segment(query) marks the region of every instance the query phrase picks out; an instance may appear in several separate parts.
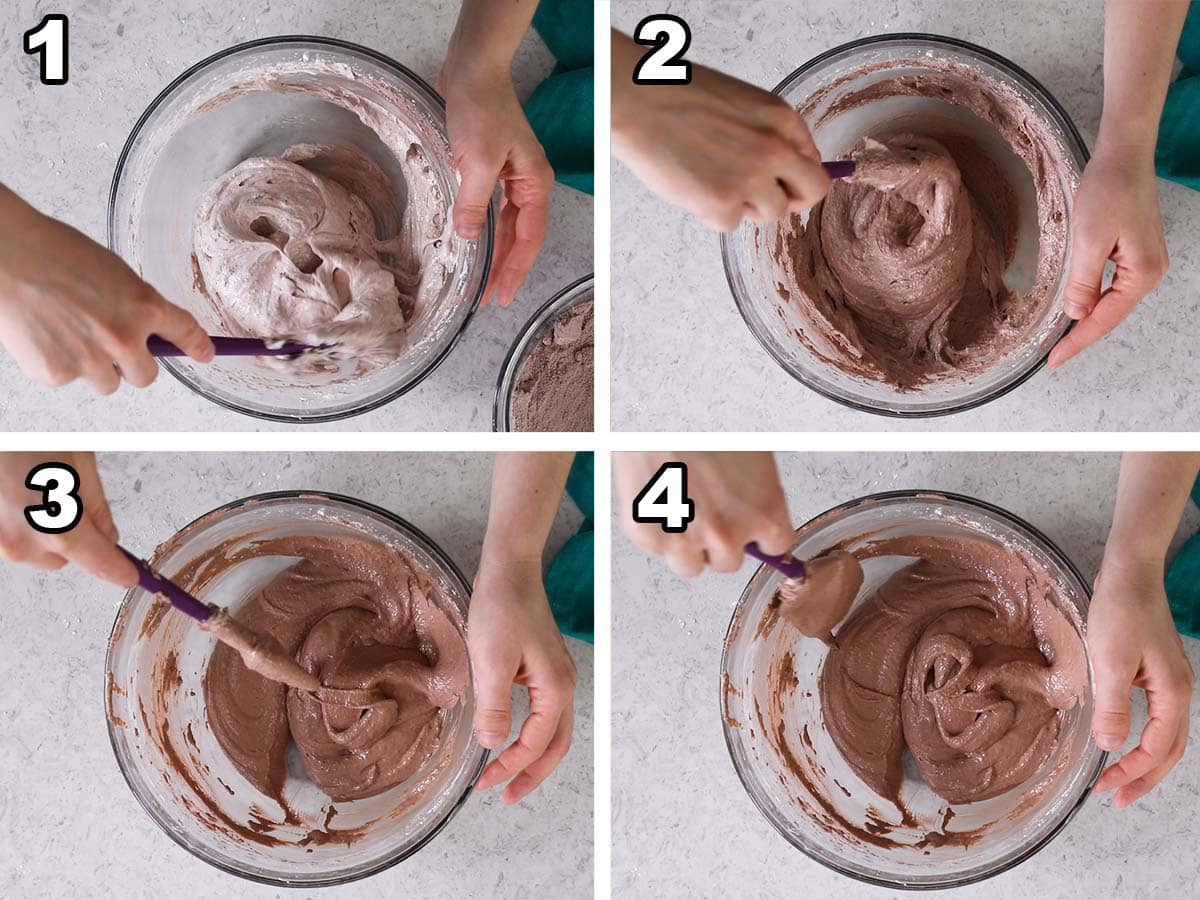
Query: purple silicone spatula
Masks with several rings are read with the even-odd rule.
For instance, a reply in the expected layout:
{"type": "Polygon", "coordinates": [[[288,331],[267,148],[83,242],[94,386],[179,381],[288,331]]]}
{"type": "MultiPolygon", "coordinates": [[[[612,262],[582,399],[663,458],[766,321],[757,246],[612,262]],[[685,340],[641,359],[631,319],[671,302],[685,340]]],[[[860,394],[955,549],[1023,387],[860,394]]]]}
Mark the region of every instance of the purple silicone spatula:
{"type": "Polygon", "coordinates": [[[856,167],[855,161],[851,160],[838,160],[836,161],[823,161],[821,164],[827,175],[832,179],[843,178],[848,178],[854,174],[856,167]]]}
{"type": "Polygon", "coordinates": [[[205,623],[217,610],[192,596],[169,580],[155,573],[146,562],[123,548],[118,546],[121,551],[137,568],[139,576],[139,586],[150,593],[162,595],[168,599],[172,606],[194,619],[205,623]]]}
{"type": "MultiPolygon", "coordinates": [[[[293,356],[310,350],[323,349],[322,346],[291,342],[286,342],[273,347],[261,339],[214,336],[210,338],[214,344],[217,356],[293,356]]],[[[147,341],[147,346],[153,356],[160,357],[177,357],[186,355],[179,347],[153,334],[147,341]]]]}
{"type": "MultiPolygon", "coordinates": [[[[173,607],[201,623],[208,623],[214,620],[212,630],[218,639],[238,652],[247,667],[270,679],[294,687],[314,692],[322,689],[316,676],[306,671],[269,638],[265,639],[242,626],[227,615],[221,619],[213,619],[222,610],[201,601],[166,578],[153,571],[149,564],[118,545],[118,549],[137,567],[140,587],[149,593],[166,597],[173,607]]],[[[368,692],[329,689],[330,700],[344,706],[361,707],[380,701],[368,692]]]]}
{"type": "Polygon", "coordinates": [[[807,569],[804,561],[794,558],[789,555],[779,556],[770,555],[761,550],[756,542],[751,542],[744,547],[747,554],[778,571],[788,579],[803,580],[807,577],[807,569]]]}

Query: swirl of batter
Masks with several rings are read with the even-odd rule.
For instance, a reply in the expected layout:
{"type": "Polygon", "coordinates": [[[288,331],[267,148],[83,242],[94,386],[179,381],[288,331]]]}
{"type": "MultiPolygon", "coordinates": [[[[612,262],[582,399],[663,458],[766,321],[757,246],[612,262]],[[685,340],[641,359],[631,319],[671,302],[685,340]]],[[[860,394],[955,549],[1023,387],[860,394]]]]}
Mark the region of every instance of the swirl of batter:
{"type": "Polygon", "coordinates": [[[852,178],[835,181],[825,199],[813,208],[808,222],[790,250],[804,293],[861,364],[903,389],[914,388],[936,372],[960,368],[969,363],[972,350],[998,330],[1017,298],[1003,281],[1004,252],[985,214],[966,187],[955,158],[940,141],[918,134],[898,134],[880,141],[867,137],[851,154],[858,164],[852,178]]]}
{"type": "Polygon", "coordinates": [[[323,686],[314,693],[288,688],[247,668],[237,651],[222,643],[214,649],[204,680],[206,709],[213,733],[235,767],[262,793],[279,799],[287,773],[285,756],[290,742],[295,742],[309,778],[334,801],[347,801],[377,795],[411,778],[434,753],[442,730],[445,712],[463,701],[470,671],[463,636],[436,601],[437,587],[415,562],[395,549],[364,538],[301,535],[255,542],[237,560],[253,556],[298,557],[298,561],[274,578],[236,612],[243,626],[277,643],[323,686]]]}
{"type": "Polygon", "coordinates": [[[1024,555],[991,539],[921,535],[870,542],[855,556],[914,556],[918,560],[892,576],[850,616],[840,629],[820,675],[820,693],[825,721],[835,744],[858,776],[881,796],[897,801],[903,778],[903,754],[906,746],[927,786],[953,804],[991,799],[1027,781],[1053,753],[1060,737],[1062,711],[1072,708],[1087,688],[1086,658],[1080,637],[1054,601],[1056,589],[1043,571],[1024,555]]]}

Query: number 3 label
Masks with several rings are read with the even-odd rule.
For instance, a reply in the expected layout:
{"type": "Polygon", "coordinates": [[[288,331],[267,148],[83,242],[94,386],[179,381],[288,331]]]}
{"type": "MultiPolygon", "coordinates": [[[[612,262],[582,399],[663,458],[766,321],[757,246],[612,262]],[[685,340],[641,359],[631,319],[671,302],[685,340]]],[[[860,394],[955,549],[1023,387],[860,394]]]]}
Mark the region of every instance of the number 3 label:
{"type": "Polygon", "coordinates": [[[638,24],[634,32],[634,41],[640,44],[649,45],[654,48],[636,66],[633,73],[633,83],[641,85],[690,84],[692,79],[691,64],[681,58],[690,46],[691,36],[689,27],[683,19],[669,14],[659,14],[646,17],[638,24]]]}
{"type": "Polygon", "coordinates": [[[38,26],[24,33],[24,51],[28,54],[40,54],[40,79],[43,84],[52,85],[65,85],[68,81],[68,16],[61,14],[46,14],[38,26]]]}
{"type": "Polygon", "coordinates": [[[51,462],[39,465],[30,472],[25,483],[26,487],[42,492],[42,504],[25,507],[24,516],[32,527],[42,533],[57,534],[69,531],[79,522],[83,511],[82,502],[77,492],[80,486],[78,473],[69,465],[51,462]]]}
{"type": "Polygon", "coordinates": [[[659,524],[666,533],[681,533],[686,531],[688,524],[695,518],[695,504],[687,495],[687,472],[685,463],[669,462],[663,464],[633,501],[633,518],[636,523],[659,524]]]}

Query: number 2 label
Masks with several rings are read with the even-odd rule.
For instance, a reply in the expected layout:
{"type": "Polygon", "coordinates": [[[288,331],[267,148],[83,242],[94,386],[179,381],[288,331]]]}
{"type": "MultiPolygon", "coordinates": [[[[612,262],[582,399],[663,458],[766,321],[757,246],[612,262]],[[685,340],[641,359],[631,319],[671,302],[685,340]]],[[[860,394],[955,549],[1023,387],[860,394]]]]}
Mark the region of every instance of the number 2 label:
{"type": "Polygon", "coordinates": [[[24,51],[28,54],[40,54],[40,79],[43,84],[52,85],[65,85],[68,81],[68,16],[61,14],[46,14],[38,26],[24,33],[24,51]]]}
{"type": "Polygon", "coordinates": [[[634,32],[634,41],[640,44],[649,45],[654,48],[638,63],[633,72],[633,83],[641,85],[690,84],[692,79],[691,64],[681,58],[690,46],[691,36],[689,27],[683,19],[669,14],[657,14],[641,19],[634,32]]]}
{"type": "Polygon", "coordinates": [[[646,524],[659,524],[666,533],[681,533],[686,531],[688,524],[695,518],[695,504],[687,495],[687,475],[686,464],[678,462],[667,462],[662,465],[634,499],[632,514],[635,522],[646,524]]]}
{"type": "Polygon", "coordinates": [[[50,462],[39,465],[30,471],[25,483],[26,487],[42,493],[42,503],[24,508],[24,515],[28,523],[39,532],[51,534],[60,534],[71,530],[80,521],[83,511],[82,501],[78,494],[80,483],[78,474],[72,467],[63,463],[50,462]]]}

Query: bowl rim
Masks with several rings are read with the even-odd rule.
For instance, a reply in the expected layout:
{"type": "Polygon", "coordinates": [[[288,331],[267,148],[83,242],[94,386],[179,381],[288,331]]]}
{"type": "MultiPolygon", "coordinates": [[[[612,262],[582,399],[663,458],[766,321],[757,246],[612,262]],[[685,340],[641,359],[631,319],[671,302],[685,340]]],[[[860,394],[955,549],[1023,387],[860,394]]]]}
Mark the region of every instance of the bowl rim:
{"type": "MultiPolygon", "coordinates": [[[[895,32],[868,36],[840,44],[813,57],[795,69],[774,86],[770,92],[778,95],[795,80],[831,58],[865,46],[920,42],[975,53],[1001,69],[1017,76],[1046,104],[1067,139],[1079,152],[1085,167],[1090,158],[1089,150],[1073,121],[1054,95],[1025,69],[995,51],[958,38],[927,32],[895,32]]],[[[732,233],[720,234],[721,257],[728,287],[742,320],[756,341],[785,372],[805,387],[827,399],[857,411],[897,419],[938,418],[972,410],[1005,396],[1026,382],[1047,365],[1049,350],[1011,381],[984,396],[968,401],[961,401],[925,410],[885,409],[838,395],[794,373],[774,346],[762,340],[750,322],[745,302],[734,288],[733,244],[732,233]]],[[[1067,336],[1077,323],[1071,319],[1062,337],[1067,336]]]]}
{"type": "MultiPolygon", "coordinates": [[[[766,567],[763,563],[754,569],[733,610],[723,643],[718,688],[718,709],[721,713],[722,730],[730,760],[744,791],[759,812],[789,844],[810,859],[844,876],[880,887],[913,891],[954,889],[981,882],[1012,869],[1034,856],[1062,832],[1086,802],[1110,755],[1102,749],[1091,774],[1076,801],[1065,810],[1061,818],[1045,835],[1008,861],[990,870],[964,877],[955,877],[936,882],[918,883],[895,881],[868,875],[817,856],[793,841],[782,829],[771,812],[752,790],[747,775],[738,763],[730,726],[724,713],[725,679],[734,629],[751,584],[766,567]]],[[[864,495],[835,505],[812,517],[797,528],[797,533],[832,515],[848,512],[864,504],[895,500],[945,499],[983,510],[1033,537],[1082,586],[1085,600],[1090,604],[1093,589],[1067,554],[1040,530],[1018,515],[987,501],[956,492],[931,488],[890,490],[864,495]]]]}
{"type": "MultiPolygon", "coordinates": [[[[511,413],[511,394],[515,384],[516,370],[530,341],[537,332],[560,311],[556,307],[561,306],[563,310],[570,307],[574,301],[582,302],[582,288],[589,285],[594,289],[595,272],[580,277],[560,290],[538,308],[517,334],[504,359],[497,382],[493,406],[492,427],[493,432],[512,432],[511,413]]],[[[593,404],[595,398],[593,389],[593,404]]]]}
{"type": "MultiPolygon", "coordinates": [[[[115,727],[108,713],[108,677],[111,670],[117,628],[131,596],[141,588],[135,586],[126,592],[117,611],[106,647],[103,687],[106,726],[110,744],[118,767],[131,793],[160,830],[193,856],[221,871],[257,883],[286,888],[314,888],[348,884],[380,873],[411,857],[435,838],[464,806],[490,757],[489,751],[484,750],[462,793],[448,808],[444,816],[410,848],[381,860],[370,868],[354,874],[299,880],[275,877],[246,872],[224,862],[212,859],[173,831],[163,819],[156,808],[137,789],[118,752],[115,727]]],[[[258,493],[224,503],[193,519],[175,531],[177,536],[209,516],[233,511],[249,504],[269,501],[314,498],[333,501],[375,514],[411,536],[459,581],[469,607],[471,592],[470,584],[452,558],[422,530],[397,514],[374,504],[332,491],[291,489],[258,493]]]]}
{"type": "MultiPolygon", "coordinates": [[[[308,44],[360,54],[410,80],[427,101],[444,113],[446,107],[445,100],[425,79],[395,59],[363,45],[339,39],[314,35],[288,34],[245,41],[211,54],[188,67],[165,86],[150,103],[132,127],[116,163],[109,192],[106,242],[109,250],[115,253],[116,200],[128,159],[148,120],[184,84],[200,72],[230,56],[250,50],[308,44]]],[[[494,199],[488,206],[485,224],[479,239],[481,270],[478,289],[460,326],[447,343],[409,383],[354,408],[328,413],[280,413],[249,409],[193,383],[167,358],[160,359],[161,366],[193,392],[220,407],[260,420],[305,425],[340,421],[370,412],[388,404],[414,389],[439,367],[461,339],[480,306],[491,270],[495,227],[496,204],[494,199]]]]}

